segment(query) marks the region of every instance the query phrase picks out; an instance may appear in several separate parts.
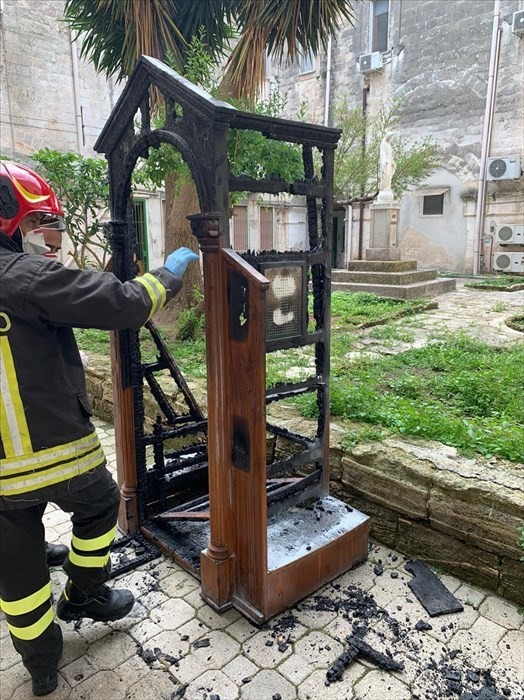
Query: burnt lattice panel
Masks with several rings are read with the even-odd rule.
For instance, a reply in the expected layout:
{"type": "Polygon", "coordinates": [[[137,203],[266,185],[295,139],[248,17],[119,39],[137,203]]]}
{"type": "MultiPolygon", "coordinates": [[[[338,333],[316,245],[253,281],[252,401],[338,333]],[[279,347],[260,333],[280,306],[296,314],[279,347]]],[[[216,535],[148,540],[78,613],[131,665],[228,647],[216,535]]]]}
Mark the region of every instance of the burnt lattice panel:
{"type": "Polygon", "coordinates": [[[269,281],[270,285],[266,297],[266,342],[304,338],[307,328],[307,310],[306,306],[307,298],[306,292],[307,286],[305,264],[292,263],[280,263],[261,265],[261,271],[269,281]]]}

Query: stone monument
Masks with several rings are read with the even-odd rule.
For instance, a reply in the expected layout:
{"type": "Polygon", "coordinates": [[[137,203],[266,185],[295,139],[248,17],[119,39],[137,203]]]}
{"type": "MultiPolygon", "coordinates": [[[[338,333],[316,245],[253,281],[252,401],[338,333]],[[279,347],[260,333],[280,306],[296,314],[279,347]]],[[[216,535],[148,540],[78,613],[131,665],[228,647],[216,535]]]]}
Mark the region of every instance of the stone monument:
{"type": "Polygon", "coordinates": [[[394,195],[391,189],[392,179],[396,169],[391,142],[392,134],[387,134],[382,140],[380,146],[380,189],[376,200],[370,207],[370,215],[371,219],[370,246],[365,252],[365,258],[369,261],[393,261],[400,260],[400,250],[398,244],[398,217],[400,206],[394,199],[394,195]]]}

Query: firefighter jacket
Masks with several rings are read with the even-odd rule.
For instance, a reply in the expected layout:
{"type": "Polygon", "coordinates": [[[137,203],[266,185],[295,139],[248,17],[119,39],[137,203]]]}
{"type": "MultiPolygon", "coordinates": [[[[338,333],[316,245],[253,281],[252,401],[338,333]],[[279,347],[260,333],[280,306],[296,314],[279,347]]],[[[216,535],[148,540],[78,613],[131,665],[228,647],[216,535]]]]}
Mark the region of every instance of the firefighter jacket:
{"type": "Polygon", "coordinates": [[[124,283],[111,273],[71,270],[48,258],[18,252],[14,243],[0,232],[0,372],[1,386],[0,419],[0,509],[25,507],[51,499],[66,486],[72,492],[99,478],[99,467],[105,463],[103,451],[91,421],[91,410],[87,394],[83,368],[72,327],[114,330],[125,329],[137,330],[181,288],[181,280],[163,267],[124,283]]]}

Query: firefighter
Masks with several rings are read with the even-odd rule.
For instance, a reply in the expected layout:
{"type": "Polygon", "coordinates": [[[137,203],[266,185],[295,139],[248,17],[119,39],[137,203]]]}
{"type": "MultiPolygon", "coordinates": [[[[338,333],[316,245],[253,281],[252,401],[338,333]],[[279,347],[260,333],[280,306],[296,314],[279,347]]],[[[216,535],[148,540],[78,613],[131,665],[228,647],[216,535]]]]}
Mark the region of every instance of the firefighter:
{"type": "Polygon", "coordinates": [[[117,620],[128,614],[135,603],[131,591],[112,589],[105,585],[109,572],[109,550],[114,538],[120,497],[118,488],[105,465],[104,453],[90,419],[92,412],[86,392],[84,372],[72,328],[138,329],[180,289],[187,264],[199,257],[186,247],[169,254],[165,266],[123,283],[112,274],[68,269],[56,261],[42,256],[46,251],[43,228],[62,225],[63,211],[53,190],[38,174],[26,166],[6,161],[0,163],[0,437],[0,606],[5,615],[11,639],[32,679],[33,694],[40,696],[49,694],[57,687],[57,668],[62,649],[62,630],[54,621],[42,515],[48,500],[72,515],[72,544],[63,566],[69,577],[57,605],[57,617],[68,622],[86,617],[99,621],[117,620]]]}

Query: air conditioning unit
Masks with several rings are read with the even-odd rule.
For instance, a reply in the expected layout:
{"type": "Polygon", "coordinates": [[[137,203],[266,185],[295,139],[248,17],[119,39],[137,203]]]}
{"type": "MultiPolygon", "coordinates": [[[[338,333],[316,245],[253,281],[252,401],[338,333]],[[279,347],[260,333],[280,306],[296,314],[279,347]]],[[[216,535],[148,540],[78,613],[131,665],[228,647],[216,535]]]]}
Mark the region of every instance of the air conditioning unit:
{"type": "Polygon", "coordinates": [[[497,229],[496,238],[497,242],[501,245],[506,245],[510,244],[517,245],[524,245],[524,225],[504,225],[497,229]]]}
{"type": "Polygon", "coordinates": [[[518,179],[521,175],[520,159],[519,156],[507,156],[505,157],[499,157],[489,158],[487,164],[487,180],[497,181],[495,180],[518,179]]]}
{"type": "Polygon", "coordinates": [[[513,33],[520,36],[524,36],[524,11],[518,11],[513,14],[512,29],[513,33]]]}
{"type": "Polygon", "coordinates": [[[382,53],[378,51],[369,54],[365,54],[360,56],[358,60],[358,65],[360,73],[366,73],[383,70],[382,69],[383,66],[382,53]]]}
{"type": "Polygon", "coordinates": [[[524,272],[524,253],[496,253],[494,256],[494,264],[493,266],[495,270],[509,273],[524,272]]]}

